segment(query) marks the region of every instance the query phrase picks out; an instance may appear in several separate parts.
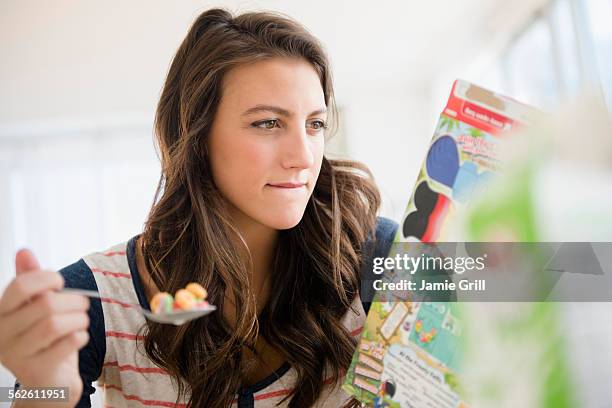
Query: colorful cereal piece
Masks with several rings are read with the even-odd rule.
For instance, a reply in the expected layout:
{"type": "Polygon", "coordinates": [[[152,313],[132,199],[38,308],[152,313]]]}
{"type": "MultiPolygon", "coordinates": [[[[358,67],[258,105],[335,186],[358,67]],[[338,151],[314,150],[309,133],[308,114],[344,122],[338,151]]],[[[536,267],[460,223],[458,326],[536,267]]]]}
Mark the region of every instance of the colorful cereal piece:
{"type": "Polygon", "coordinates": [[[166,292],[159,292],[153,296],[150,303],[151,309],[154,313],[168,313],[172,311],[172,307],[174,299],[173,299],[172,295],[166,292]]]}
{"type": "Polygon", "coordinates": [[[207,295],[207,290],[198,283],[192,282],[187,285],[185,289],[189,291],[194,294],[194,296],[198,299],[206,299],[207,295]]]}
{"type": "Polygon", "coordinates": [[[183,310],[189,310],[195,307],[197,301],[193,293],[185,289],[181,289],[176,292],[175,297],[175,301],[179,306],[183,310]]]}
{"type": "Polygon", "coordinates": [[[196,307],[199,308],[205,308],[209,306],[209,304],[208,302],[203,300],[196,303],[196,307]]]}
{"type": "Polygon", "coordinates": [[[415,329],[416,333],[420,333],[422,329],[422,320],[417,320],[415,325],[415,329]]]}

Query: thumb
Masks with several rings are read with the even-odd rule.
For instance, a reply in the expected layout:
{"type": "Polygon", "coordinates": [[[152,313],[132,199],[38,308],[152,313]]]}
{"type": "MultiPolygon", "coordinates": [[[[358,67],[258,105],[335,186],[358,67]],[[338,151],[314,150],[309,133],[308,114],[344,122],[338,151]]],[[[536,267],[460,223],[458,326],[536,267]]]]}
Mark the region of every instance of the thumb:
{"type": "Polygon", "coordinates": [[[17,275],[30,271],[37,270],[41,268],[36,258],[32,252],[28,249],[20,249],[16,254],[15,258],[16,272],[17,275]]]}

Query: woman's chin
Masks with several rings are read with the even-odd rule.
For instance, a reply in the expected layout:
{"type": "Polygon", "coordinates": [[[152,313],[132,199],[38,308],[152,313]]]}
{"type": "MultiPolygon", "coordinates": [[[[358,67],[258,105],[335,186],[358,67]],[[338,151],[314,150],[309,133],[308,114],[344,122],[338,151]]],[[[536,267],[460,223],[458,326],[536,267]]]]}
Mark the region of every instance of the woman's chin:
{"type": "Polygon", "coordinates": [[[292,228],[296,226],[301,221],[303,217],[304,211],[282,211],[282,210],[275,213],[269,215],[265,223],[267,225],[271,228],[279,230],[284,230],[292,228]]]}

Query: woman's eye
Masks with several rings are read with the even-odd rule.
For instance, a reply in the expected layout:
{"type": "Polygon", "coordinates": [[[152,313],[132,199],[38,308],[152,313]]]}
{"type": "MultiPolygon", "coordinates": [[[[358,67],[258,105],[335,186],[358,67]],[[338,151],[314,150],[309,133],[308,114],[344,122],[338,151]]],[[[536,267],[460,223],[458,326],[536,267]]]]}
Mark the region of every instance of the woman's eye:
{"type": "Polygon", "coordinates": [[[276,127],[277,127],[278,121],[277,119],[268,119],[270,120],[265,120],[253,123],[252,126],[257,128],[266,129],[270,130],[276,127]]]}
{"type": "Polygon", "coordinates": [[[314,120],[316,121],[312,121],[310,126],[315,130],[319,130],[326,129],[327,127],[326,123],[324,121],[320,120],[314,120]]]}

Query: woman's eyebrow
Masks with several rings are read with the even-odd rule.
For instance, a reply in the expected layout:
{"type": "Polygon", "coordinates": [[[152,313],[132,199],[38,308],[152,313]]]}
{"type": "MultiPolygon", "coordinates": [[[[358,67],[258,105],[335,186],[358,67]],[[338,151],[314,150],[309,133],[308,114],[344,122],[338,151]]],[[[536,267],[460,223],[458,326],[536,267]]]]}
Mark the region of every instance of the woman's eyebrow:
{"type": "MultiPolygon", "coordinates": [[[[267,112],[273,112],[279,115],[287,117],[292,117],[293,113],[285,109],[276,106],[268,105],[257,105],[251,108],[250,108],[243,113],[242,116],[247,116],[252,114],[266,111],[267,112]]],[[[309,117],[310,116],[326,113],[328,109],[324,108],[321,108],[310,113],[309,117]]]]}

